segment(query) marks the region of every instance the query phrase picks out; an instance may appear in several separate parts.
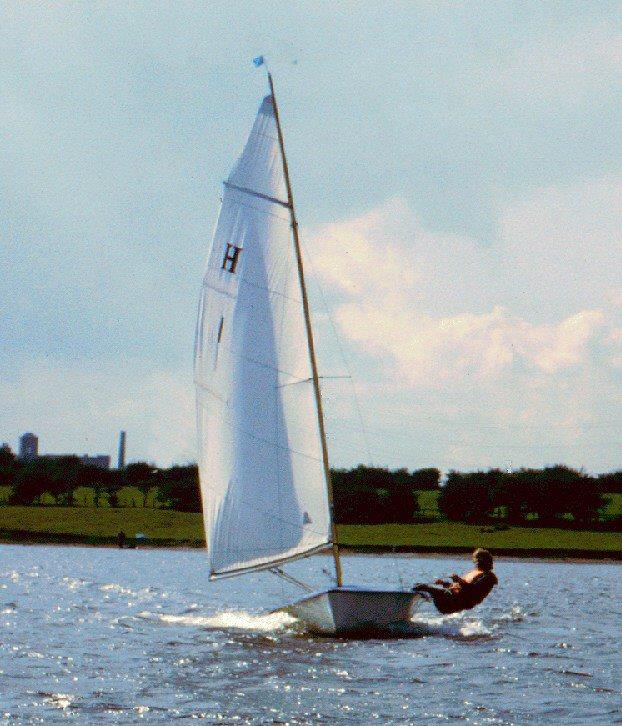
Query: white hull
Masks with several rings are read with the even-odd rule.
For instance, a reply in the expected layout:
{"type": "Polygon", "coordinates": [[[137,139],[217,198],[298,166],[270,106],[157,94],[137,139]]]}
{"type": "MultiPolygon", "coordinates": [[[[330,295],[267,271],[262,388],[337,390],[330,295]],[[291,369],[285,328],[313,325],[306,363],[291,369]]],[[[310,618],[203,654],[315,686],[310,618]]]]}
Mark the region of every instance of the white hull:
{"type": "Polygon", "coordinates": [[[409,591],[371,590],[359,589],[352,587],[342,587],[315,594],[281,609],[304,623],[305,627],[311,632],[324,635],[341,635],[367,633],[390,630],[392,626],[409,626],[415,602],[421,599],[420,595],[409,591]]]}

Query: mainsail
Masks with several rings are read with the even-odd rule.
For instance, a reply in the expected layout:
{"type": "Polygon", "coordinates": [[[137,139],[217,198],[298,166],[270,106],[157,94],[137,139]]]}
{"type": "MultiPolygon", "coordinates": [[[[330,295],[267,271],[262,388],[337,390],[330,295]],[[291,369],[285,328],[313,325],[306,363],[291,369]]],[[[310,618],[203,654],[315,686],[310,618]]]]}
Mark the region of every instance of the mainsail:
{"type": "Polygon", "coordinates": [[[321,438],[305,324],[301,286],[292,231],[292,219],[272,96],[265,97],[241,156],[224,185],[222,205],[204,275],[197,327],[195,359],[201,490],[211,575],[218,576],[267,567],[326,546],[330,541],[331,526],[321,438]]]}

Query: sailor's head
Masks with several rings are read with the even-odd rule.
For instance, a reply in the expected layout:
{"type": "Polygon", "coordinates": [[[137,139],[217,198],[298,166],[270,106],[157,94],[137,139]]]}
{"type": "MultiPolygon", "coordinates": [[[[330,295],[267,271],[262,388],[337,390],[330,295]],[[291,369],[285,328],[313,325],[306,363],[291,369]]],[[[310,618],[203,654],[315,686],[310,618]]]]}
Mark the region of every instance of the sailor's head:
{"type": "Polygon", "coordinates": [[[477,548],[473,553],[473,561],[481,570],[488,571],[492,570],[493,566],[493,558],[491,554],[488,550],[481,548],[477,548]]]}

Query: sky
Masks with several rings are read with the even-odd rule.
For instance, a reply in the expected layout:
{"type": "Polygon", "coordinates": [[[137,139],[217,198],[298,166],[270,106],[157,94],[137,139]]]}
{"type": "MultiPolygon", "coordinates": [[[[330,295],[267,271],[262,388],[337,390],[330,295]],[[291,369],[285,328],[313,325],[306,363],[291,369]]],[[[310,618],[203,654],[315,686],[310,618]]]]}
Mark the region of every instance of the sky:
{"type": "Polygon", "coordinates": [[[263,53],[274,72],[309,277],[333,464],[478,469],[566,464],[595,472],[622,469],[622,19],[619,2],[236,2],[4,3],[0,6],[0,262],[0,438],[15,448],[21,432],[36,432],[43,452],[115,453],[119,429],[128,430],[128,458],[166,465],[196,460],[192,353],[198,292],[219,204],[220,186],[240,150],[268,84],[250,60],[263,53]]]}

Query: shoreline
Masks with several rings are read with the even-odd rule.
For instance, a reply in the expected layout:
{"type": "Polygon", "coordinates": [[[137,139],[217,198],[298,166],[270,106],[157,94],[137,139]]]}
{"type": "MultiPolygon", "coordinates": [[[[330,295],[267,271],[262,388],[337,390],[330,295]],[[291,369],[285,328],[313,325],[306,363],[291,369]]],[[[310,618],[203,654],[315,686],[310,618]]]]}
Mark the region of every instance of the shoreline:
{"type": "MultiPolygon", "coordinates": [[[[560,548],[521,548],[500,547],[492,549],[495,558],[525,560],[622,563],[622,551],[560,548]]],[[[0,544],[34,546],[72,546],[110,548],[119,548],[115,537],[50,533],[39,533],[23,530],[0,530],[0,544]]],[[[417,545],[413,546],[399,545],[340,545],[341,554],[349,556],[379,554],[406,555],[417,555],[427,557],[443,557],[449,555],[471,555],[473,547],[433,545],[417,545]]],[[[123,549],[139,549],[198,550],[205,549],[205,541],[193,539],[186,540],[159,538],[138,542],[135,548],[127,547],[123,549]]],[[[330,556],[330,550],[328,549],[320,554],[330,556]]]]}

